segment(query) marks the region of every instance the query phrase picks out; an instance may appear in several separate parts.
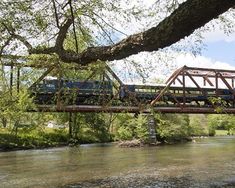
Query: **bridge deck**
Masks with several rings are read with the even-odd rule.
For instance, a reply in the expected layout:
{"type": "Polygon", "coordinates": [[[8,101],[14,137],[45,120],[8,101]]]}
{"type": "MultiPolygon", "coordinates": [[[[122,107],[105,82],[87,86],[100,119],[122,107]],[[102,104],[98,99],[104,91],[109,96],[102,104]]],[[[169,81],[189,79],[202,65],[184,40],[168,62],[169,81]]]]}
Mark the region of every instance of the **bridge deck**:
{"type": "MultiPolygon", "coordinates": [[[[108,106],[88,105],[73,105],[63,106],[59,107],[55,105],[38,105],[37,107],[39,112],[100,112],[111,113],[109,112],[118,113],[122,113],[126,112],[131,113],[140,113],[138,112],[145,113],[149,113],[153,110],[154,112],[167,113],[183,113],[212,114],[218,113],[213,107],[186,107],[164,106],[158,106],[150,108],[143,108],[136,106],[108,106]]],[[[219,112],[219,113],[230,114],[235,114],[235,108],[226,108],[219,112]]]]}

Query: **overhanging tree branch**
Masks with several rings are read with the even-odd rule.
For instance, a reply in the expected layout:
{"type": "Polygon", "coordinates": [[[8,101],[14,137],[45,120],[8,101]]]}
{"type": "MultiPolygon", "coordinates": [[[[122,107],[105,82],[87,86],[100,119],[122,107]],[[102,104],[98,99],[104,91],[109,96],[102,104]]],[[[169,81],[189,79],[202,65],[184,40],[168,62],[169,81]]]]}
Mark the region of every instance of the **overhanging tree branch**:
{"type": "Polygon", "coordinates": [[[32,49],[32,46],[24,37],[14,33],[12,33],[11,36],[16,39],[20,41],[30,50],[32,49]]]}
{"type": "Polygon", "coordinates": [[[6,25],[4,22],[1,22],[1,23],[5,28],[8,32],[11,37],[9,39],[6,44],[8,45],[12,39],[16,39],[20,41],[26,46],[29,51],[32,50],[32,46],[23,36],[16,34],[14,28],[11,26],[6,25]]]}
{"type": "Polygon", "coordinates": [[[73,26],[74,39],[75,41],[76,52],[77,54],[79,50],[78,47],[78,42],[76,33],[75,22],[73,10],[72,2],[73,1],[69,0],[70,9],[71,15],[73,22],[72,24],[73,26]]]}
{"type": "Polygon", "coordinates": [[[57,11],[56,4],[55,0],[52,0],[54,11],[55,16],[56,20],[56,24],[59,29],[60,27],[59,20],[57,11]]]}
{"type": "Polygon", "coordinates": [[[65,39],[69,28],[72,24],[73,23],[73,19],[72,18],[68,18],[64,25],[60,27],[60,29],[57,37],[56,40],[55,49],[56,47],[58,52],[59,52],[63,50],[63,46],[64,42],[65,39]]]}
{"type": "Polygon", "coordinates": [[[0,57],[2,55],[5,47],[9,45],[9,44],[13,38],[14,37],[10,36],[1,47],[0,50],[0,57]]]}
{"type": "MultiPolygon", "coordinates": [[[[235,0],[188,0],[180,5],[170,16],[166,18],[155,27],[153,27],[148,30],[147,31],[132,35],[121,41],[113,45],[108,46],[90,47],[81,53],[77,53],[73,51],[64,50],[63,45],[67,33],[69,28],[73,22],[73,19],[68,19],[64,25],[60,29],[56,42],[55,47],[53,48],[60,58],[64,61],[69,63],[72,62],[85,65],[98,60],[108,61],[122,59],[127,57],[133,54],[136,54],[142,51],[155,51],[168,46],[193,33],[196,29],[201,27],[211,20],[218,17],[221,14],[225,12],[230,8],[235,7],[235,0]]],[[[40,52],[36,50],[33,52],[40,52]]]]}

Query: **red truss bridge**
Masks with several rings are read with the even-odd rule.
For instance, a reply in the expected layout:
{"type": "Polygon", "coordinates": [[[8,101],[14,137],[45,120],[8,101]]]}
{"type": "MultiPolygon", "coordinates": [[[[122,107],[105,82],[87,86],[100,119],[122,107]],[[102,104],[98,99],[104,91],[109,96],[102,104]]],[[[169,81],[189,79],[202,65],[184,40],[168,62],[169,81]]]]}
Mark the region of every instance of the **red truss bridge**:
{"type": "Polygon", "coordinates": [[[27,65],[17,62],[6,61],[1,65],[10,67],[10,89],[13,89],[15,79],[17,91],[20,89],[20,69],[27,67],[29,69],[46,69],[44,72],[28,89],[32,96],[37,107],[36,111],[47,112],[109,112],[120,113],[124,112],[137,113],[148,113],[154,111],[164,113],[224,113],[235,114],[235,92],[234,88],[235,76],[235,70],[212,69],[189,67],[185,66],[178,69],[169,77],[165,84],[143,85],[132,85],[124,84],[112,70],[109,66],[105,66],[100,79],[94,78],[95,72],[94,70],[86,80],[72,80],[64,77],[59,68],[58,63],[47,66],[43,65],[27,65]],[[55,77],[48,79],[46,76],[53,73],[55,77]],[[16,71],[16,76],[12,75],[16,71]]]}
{"type": "MultiPolygon", "coordinates": [[[[107,81],[100,83],[96,82],[101,86],[93,86],[92,91],[88,89],[90,82],[82,83],[77,83],[76,98],[74,102],[63,103],[57,101],[57,105],[47,104],[42,104],[43,100],[39,100],[38,107],[39,111],[80,112],[112,112],[116,113],[125,112],[136,113],[140,112],[144,113],[148,113],[152,111],[164,113],[235,113],[235,103],[234,96],[235,92],[234,87],[235,71],[215,69],[198,68],[188,67],[184,66],[175,71],[169,78],[165,84],[147,85],[125,85],[118,78],[119,85],[114,92],[111,79],[107,76],[107,81]]],[[[113,77],[117,79],[117,76],[108,68],[109,72],[113,77]]],[[[64,98],[68,98],[66,92],[61,92],[64,98]]],[[[69,87],[69,94],[71,90],[71,87],[69,87]]],[[[62,86],[65,83],[61,83],[62,86]]]]}

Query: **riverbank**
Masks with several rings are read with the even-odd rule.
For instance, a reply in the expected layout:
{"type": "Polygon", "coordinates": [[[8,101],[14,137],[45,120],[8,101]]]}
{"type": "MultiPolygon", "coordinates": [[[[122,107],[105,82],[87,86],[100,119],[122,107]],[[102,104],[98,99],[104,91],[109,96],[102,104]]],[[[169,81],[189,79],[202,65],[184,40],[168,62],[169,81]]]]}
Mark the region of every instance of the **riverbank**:
{"type": "MultiPolygon", "coordinates": [[[[0,152],[4,152],[20,150],[42,149],[43,149],[68,146],[78,146],[81,144],[93,144],[96,142],[92,143],[79,143],[79,140],[73,139],[68,139],[61,141],[51,139],[54,137],[47,136],[46,138],[44,137],[26,137],[16,136],[9,134],[0,134],[0,152]]],[[[165,145],[169,145],[188,142],[192,141],[193,140],[188,138],[187,140],[185,139],[180,140],[173,142],[158,142],[158,141],[154,143],[145,143],[140,140],[136,139],[123,141],[109,142],[107,143],[112,143],[122,148],[123,147],[127,148],[140,147],[156,146],[165,145]]]]}
{"type": "Polygon", "coordinates": [[[204,136],[194,137],[175,138],[175,139],[152,142],[144,142],[139,139],[127,140],[114,141],[106,142],[87,142],[81,141],[77,139],[72,139],[68,137],[68,135],[61,136],[61,134],[57,134],[53,133],[47,134],[44,133],[43,135],[35,136],[17,136],[10,134],[0,134],[0,152],[14,151],[19,150],[20,150],[43,149],[68,146],[78,146],[82,144],[108,143],[112,143],[116,145],[121,148],[126,148],[145,147],[152,146],[171,145],[189,142],[195,142],[195,139],[202,138],[208,138],[204,136]]]}
{"type": "Polygon", "coordinates": [[[4,133],[6,134],[0,134],[0,151],[12,151],[19,150],[38,149],[42,149],[54,147],[59,147],[68,145],[67,139],[64,137],[60,135],[56,134],[46,134],[38,136],[34,136],[30,135],[31,136],[26,135],[20,136],[4,133]]]}
{"type": "MultiPolygon", "coordinates": [[[[56,131],[54,132],[45,132],[34,134],[36,133],[30,134],[21,134],[17,135],[10,133],[0,133],[0,152],[14,151],[19,150],[20,150],[43,149],[68,146],[72,147],[81,145],[82,144],[104,143],[108,143],[107,142],[103,142],[95,141],[87,139],[80,139],[70,138],[70,136],[65,132],[60,131],[56,131]]],[[[109,141],[112,142],[112,140],[109,141]]]]}
{"type": "MultiPolygon", "coordinates": [[[[171,145],[188,142],[196,142],[197,139],[202,138],[208,138],[207,136],[189,137],[181,138],[177,138],[169,140],[164,140],[153,143],[144,142],[138,139],[118,141],[114,142],[111,139],[110,142],[84,142],[83,140],[73,139],[69,138],[68,134],[66,132],[66,134],[62,132],[49,132],[51,133],[46,133],[35,135],[36,134],[30,135],[15,135],[8,133],[0,133],[0,152],[14,151],[19,150],[42,149],[57,147],[70,146],[77,146],[81,144],[104,143],[114,143],[119,147],[129,148],[138,147],[156,146],[165,145],[171,145]]],[[[226,131],[219,131],[217,132],[221,134],[216,134],[216,136],[229,136],[224,132],[226,131]]]]}

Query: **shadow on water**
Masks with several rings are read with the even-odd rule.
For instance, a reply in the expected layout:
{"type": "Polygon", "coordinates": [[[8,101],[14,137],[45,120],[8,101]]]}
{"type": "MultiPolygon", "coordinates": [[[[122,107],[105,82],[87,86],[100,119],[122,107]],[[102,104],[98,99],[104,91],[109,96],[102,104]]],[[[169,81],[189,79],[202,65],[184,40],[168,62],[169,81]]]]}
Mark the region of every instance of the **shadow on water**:
{"type": "Polygon", "coordinates": [[[217,183],[203,182],[199,182],[193,178],[189,176],[185,176],[176,178],[157,179],[153,177],[145,177],[139,176],[141,177],[115,177],[103,179],[99,179],[91,181],[87,181],[81,182],[77,184],[64,186],[64,188],[95,188],[99,187],[118,188],[159,188],[161,187],[166,188],[219,188],[234,188],[235,186],[235,179],[234,181],[230,181],[217,183]]]}

